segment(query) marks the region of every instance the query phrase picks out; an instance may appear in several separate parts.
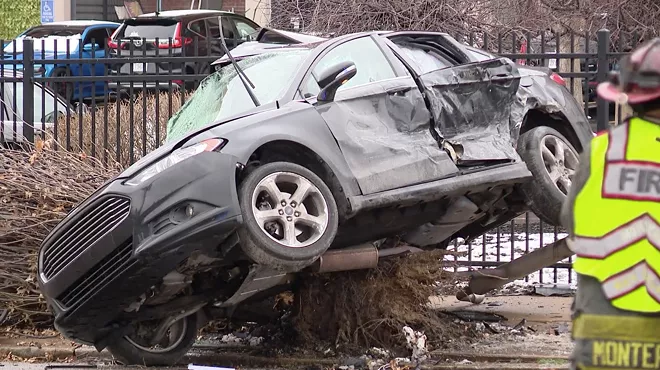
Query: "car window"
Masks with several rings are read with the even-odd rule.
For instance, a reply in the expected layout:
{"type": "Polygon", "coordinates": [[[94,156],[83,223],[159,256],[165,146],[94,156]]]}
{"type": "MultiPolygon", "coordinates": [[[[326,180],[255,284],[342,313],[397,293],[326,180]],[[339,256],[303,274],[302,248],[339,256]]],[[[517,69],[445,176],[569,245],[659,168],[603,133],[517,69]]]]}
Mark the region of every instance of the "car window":
{"type": "Polygon", "coordinates": [[[496,56],[489,54],[486,52],[482,50],[470,47],[466,47],[466,48],[470,54],[475,57],[478,61],[484,61],[496,58],[496,56]]]}
{"type": "Polygon", "coordinates": [[[93,40],[95,47],[94,45],[95,50],[103,50],[105,46],[106,39],[110,36],[106,28],[98,28],[88,32],[83,42],[84,45],[91,44],[93,40]]]}
{"type": "Polygon", "coordinates": [[[367,36],[352,40],[346,42],[337,46],[320,59],[313,69],[313,75],[308,76],[302,87],[303,92],[303,96],[308,97],[315,96],[320,92],[320,88],[314,76],[320,77],[325,70],[341,62],[347,61],[351,61],[355,64],[357,71],[356,75],[346,83],[339,88],[338,91],[348,88],[373,82],[396,78],[396,74],[386,57],[372,38],[367,36]]]}
{"type": "Polygon", "coordinates": [[[134,38],[152,40],[157,38],[161,40],[167,40],[175,37],[175,33],[178,22],[172,19],[162,19],[158,20],[141,20],[131,21],[131,23],[125,23],[125,26],[120,30],[116,36],[117,39],[134,38]]]}
{"type": "MultiPolygon", "coordinates": [[[[179,110],[172,116],[167,125],[167,142],[179,138],[186,133],[203,127],[213,122],[227,118],[255,108],[254,104],[235,68],[231,65],[226,65],[203,80],[193,94],[179,110]]],[[[244,58],[237,62],[239,66],[255,87],[253,91],[260,103],[266,105],[275,102],[288,90],[295,75],[311,52],[310,49],[302,49],[261,54],[244,58]]]]}
{"type": "MultiPolygon", "coordinates": [[[[34,87],[33,111],[35,125],[42,122],[49,123],[54,123],[57,116],[55,105],[54,97],[47,89],[44,94],[44,90],[41,85],[35,84],[34,87]],[[45,102],[43,99],[45,96],[45,102]]],[[[10,97],[15,98],[17,114],[22,120],[23,114],[23,83],[15,83],[15,93],[14,92],[14,83],[5,83],[5,89],[10,97]]],[[[67,110],[64,105],[58,102],[58,111],[65,114],[67,110]]],[[[9,117],[13,117],[12,112],[9,117]]],[[[39,128],[37,125],[35,128],[39,128]]]]}
{"type": "Polygon", "coordinates": [[[422,73],[425,73],[446,68],[453,66],[453,63],[438,53],[408,44],[399,44],[398,47],[415,63],[422,73]]]}
{"type": "Polygon", "coordinates": [[[250,41],[256,38],[258,32],[258,28],[252,27],[254,26],[244,21],[239,19],[235,19],[235,24],[238,34],[238,38],[244,41],[250,41]]]}
{"type": "Polygon", "coordinates": [[[187,35],[186,36],[192,37],[205,38],[207,34],[206,27],[206,22],[202,19],[203,20],[199,20],[193,21],[189,23],[186,31],[187,35]]]}
{"type": "MultiPolygon", "coordinates": [[[[207,19],[209,29],[209,33],[210,37],[216,38],[220,38],[221,34],[220,33],[218,18],[216,17],[212,17],[207,19]]],[[[226,17],[222,17],[222,33],[226,39],[235,39],[234,30],[230,20],[226,17]]]]}

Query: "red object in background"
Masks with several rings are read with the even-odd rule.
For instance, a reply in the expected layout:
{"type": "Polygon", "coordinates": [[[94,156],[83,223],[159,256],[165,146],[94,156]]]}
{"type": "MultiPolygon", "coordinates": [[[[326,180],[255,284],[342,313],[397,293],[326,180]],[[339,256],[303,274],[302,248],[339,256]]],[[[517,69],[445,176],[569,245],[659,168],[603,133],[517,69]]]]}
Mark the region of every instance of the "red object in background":
{"type": "MultiPolygon", "coordinates": [[[[524,54],[527,53],[527,40],[525,39],[523,39],[519,52],[520,54],[524,54]]],[[[524,59],[520,59],[522,60],[518,60],[518,64],[525,65],[526,65],[526,60],[524,59]]]]}
{"type": "Polygon", "coordinates": [[[558,74],[553,72],[551,76],[552,80],[563,86],[566,86],[566,82],[565,79],[558,74]]]}

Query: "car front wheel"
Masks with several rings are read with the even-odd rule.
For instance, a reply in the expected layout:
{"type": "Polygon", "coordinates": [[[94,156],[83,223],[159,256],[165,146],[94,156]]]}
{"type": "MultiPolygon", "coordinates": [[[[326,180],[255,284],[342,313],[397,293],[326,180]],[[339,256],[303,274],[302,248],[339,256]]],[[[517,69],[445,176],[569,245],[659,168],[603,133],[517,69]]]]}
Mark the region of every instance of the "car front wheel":
{"type": "Polygon", "coordinates": [[[122,338],[108,346],[109,352],[121,363],[125,365],[160,366],[172,366],[185,356],[193,345],[197,337],[197,315],[193,314],[186,317],[179,319],[167,327],[161,338],[154,344],[154,336],[161,321],[134,323],[134,332],[130,335],[122,338]]]}
{"type": "Polygon", "coordinates": [[[574,174],[578,167],[579,159],[579,154],[567,138],[556,130],[546,126],[540,126],[523,133],[520,137],[518,143],[518,152],[527,165],[533,176],[533,180],[523,185],[521,189],[526,197],[531,201],[530,208],[540,219],[554,226],[561,225],[560,215],[562,206],[568,194],[574,174]]]}
{"type": "Polygon", "coordinates": [[[253,262],[286,271],[294,271],[302,269],[312,263],[330,247],[337,233],[338,227],[338,212],[336,203],[331,191],[321,178],[306,168],[296,164],[285,162],[272,162],[256,168],[249,173],[239,187],[239,201],[244,220],[244,226],[239,231],[240,244],[243,251],[253,262]]]}

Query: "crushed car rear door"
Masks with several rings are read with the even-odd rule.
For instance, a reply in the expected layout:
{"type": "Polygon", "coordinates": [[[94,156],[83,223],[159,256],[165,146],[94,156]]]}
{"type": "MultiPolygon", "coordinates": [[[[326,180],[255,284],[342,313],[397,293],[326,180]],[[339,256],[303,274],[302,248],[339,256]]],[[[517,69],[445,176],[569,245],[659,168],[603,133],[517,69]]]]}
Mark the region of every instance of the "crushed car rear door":
{"type": "Polygon", "coordinates": [[[520,79],[517,69],[511,60],[501,58],[469,63],[458,47],[437,34],[417,36],[413,35],[398,35],[389,39],[397,46],[392,46],[400,56],[414,66],[425,89],[432,111],[436,133],[451,151],[455,153],[456,163],[460,166],[480,165],[516,161],[519,157],[515,150],[510,130],[510,116],[511,108],[515,101],[520,79]]]}
{"type": "Polygon", "coordinates": [[[450,176],[458,172],[458,168],[433,136],[430,124],[430,114],[420,91],[411,75],[407,74],[405,67],[391,65],[393,61],[399,62],[389,50],[390,60],[372,36],[363,36],[342,42],[320,56],[303,82],[300,89],[303,97],[313,99],[320,90],[316,78],[325,71],[341,62],[352,61],[357,69],[357,74],[339,89],[333,102],[316,103],[316,108],[331,130],[364,195],[431,181],[450,176]]]}

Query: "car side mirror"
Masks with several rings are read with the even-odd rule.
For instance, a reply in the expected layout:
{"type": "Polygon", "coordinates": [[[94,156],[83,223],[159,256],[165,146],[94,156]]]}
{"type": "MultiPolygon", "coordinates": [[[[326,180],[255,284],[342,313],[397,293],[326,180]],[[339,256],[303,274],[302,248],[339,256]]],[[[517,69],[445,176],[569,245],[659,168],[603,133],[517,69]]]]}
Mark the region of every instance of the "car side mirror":
{"type": "Polygon", "coordinates": [[[318,94],[317,101],[322,102],[330,102],[334,100],[337,90],[345,83],[355,76],[357,72],[357,68],[353,62],[345,62],[339,63],[327,69],[319,78],[319,83],[321,90],[318,94]]]}
{"type": "MultiPolygon", "coordinates": [[[[83,47],[83,51],[87,52],[91,52],[93,51],[93,47],[94,45],[90,43],[91,44],[84,44],[83,47]]],[[[100,50],[99,49],[97,46],[96,51],[100,50]]]]}

